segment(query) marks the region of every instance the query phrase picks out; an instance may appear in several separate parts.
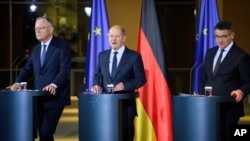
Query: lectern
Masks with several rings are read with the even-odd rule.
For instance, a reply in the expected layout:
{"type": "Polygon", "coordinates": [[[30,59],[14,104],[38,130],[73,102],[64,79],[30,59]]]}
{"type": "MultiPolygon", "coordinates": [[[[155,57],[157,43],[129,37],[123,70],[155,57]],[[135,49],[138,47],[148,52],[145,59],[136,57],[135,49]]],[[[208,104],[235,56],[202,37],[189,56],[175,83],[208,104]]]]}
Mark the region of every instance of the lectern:
{"type": "Polygon", "coordinates": [[[120,102],[127,99],[134,99],[138,97],[138,93],[112,94],[98,94],[84,93],[80,93],[79,95],[78,93],[79,111],[79,141],[121,141],[122,139],[120,135],[121,135],[121,128],[118,128],[122,125],[120,123],[121,119],[121,116],[119,116],[120,102]]]}
{"type": "Polygon", "coordinates": [[[219,136],[220,114],[220,103],[225,102],[234,102],[234,97],[226,96],[208,96],[210,97],[202,96],[197,96],[189,95],[185,94],[187,95],[178,95],[172,96],[173,106],[173,125],[174,141],[219,141],[219,136]]]}
{"type": "Polygon", "coordinates": [[[1,91],[0,92],[0,141],[33,141],[33,115],[34,99],[38,96],[44,96],[45,94],[44,92],[35,90],[15,91],[11,91],[3,90],[1,91]]]}

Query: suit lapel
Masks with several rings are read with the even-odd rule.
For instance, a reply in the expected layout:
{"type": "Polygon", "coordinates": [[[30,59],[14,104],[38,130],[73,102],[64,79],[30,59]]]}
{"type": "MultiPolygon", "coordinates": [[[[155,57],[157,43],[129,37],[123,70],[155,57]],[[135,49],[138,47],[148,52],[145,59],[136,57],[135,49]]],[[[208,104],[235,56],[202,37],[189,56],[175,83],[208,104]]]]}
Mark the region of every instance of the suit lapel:
{"type": "Polygon", "coordinates": [[[47,49],[46,55],[44,61],[42,68],[45,66],[46,66],[47,63],[50,57],[54,51],[55,49],[55,45],[56,43],[54,38],[53,37],[47,49]]]}
{"type": "Polygon", "coordinates": [[[207,61],[208,59],[208,64],[211,64],[206,66],[208,66],[207,71],[208,69],[210,74],[210,72],[213,73],[213,61],[216,54],[218,47],[217,48],[217,49],[215,49],[211,50],[210,56],[209,54],[207,61]]]}
{"type": "Polygon", "coordinates": [[[229,67],[230,67],[230,62],[234,62],[232,61],[236,58],[234,57],[237,57],[237,53],[233,50],[235,50],[235,48],[233,45],[232,47],[229,51],[225,57],[222,61],[218,70],[215,76],[214,77],[219,74],[224,70],[229,67]]]}
{"type": "Polygon", "coordinates": [[[40,71],[41,69],[41,63],[40,59],[41,53],[41,43],[39,43],[34,47],[33,51],[33,55],[34,53],[35,55],[30,57],[33,57],[31,59],[34,64],[35,67],[33,68],[37,70],[35,71],[40,71]]]}
{"type": "Polygon", "coordinates": [[[126,63],[128,59],[129,53],[128,49],[125,47],[125,49],[123,53],[120,61],[117,67],[116,74],[115,72],[114,78],[118,76],[116,75],[119,75],[119,73],[122,69],[124,65],[125,66],[126,63]]]}
{"type": "Polygon", "coordinates": [[[109,67],[110,63],[109,65],[110,61],[110,57],[111,49],[108,51],[104,53],[106,54],[103,54],[103,58],[100,59],[102,59],[101,62],[104,63],[100,65],[104,65],[104,74],[109,74],[111,80],[111,75],[109,69],[109,67]]]}

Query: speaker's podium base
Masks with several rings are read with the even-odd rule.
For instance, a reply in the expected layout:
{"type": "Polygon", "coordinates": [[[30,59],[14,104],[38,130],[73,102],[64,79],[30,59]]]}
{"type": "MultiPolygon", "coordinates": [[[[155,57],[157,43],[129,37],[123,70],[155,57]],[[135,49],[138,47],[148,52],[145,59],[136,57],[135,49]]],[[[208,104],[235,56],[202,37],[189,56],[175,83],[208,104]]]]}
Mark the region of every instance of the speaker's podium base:
{"type": "Polygon", "coordinates": [[[0,92],[0,141],[33,141],[36,134],[36,133],[33,132],[35,128],[34,119],[33,120],[34,115],[33,114],[35,110],[34,105],[36,97],[41,96],[45,96],[46,94],[45,92],[33,90],[19,91],[9,91],[3,90],[1,91],[0,92]]]}
{"type": "Polygon", "coordinates": [[[120,104],[118,104],[124,100],[133,99],[134,99],[138,97],[138,93],[113,94],[96,94],[84,93],[80,93],[79,95],[78,93],[79,111],[79,141],[122,141],[121,131],[120,124],[121,120],[119,114],[120,104]]]}
{"type": "Polygon", "coordinates": [[[202,96],[195,96],[189,95],[185,94],[187,95],[178,95],[172,96],[173,106],[173,125],[174,141],[219,141],[220,135],[219,137],[220,113],[220,103],[225,102],[234,102],[234,97],[226,96],[212,96],[208,97],[202,96]]]}

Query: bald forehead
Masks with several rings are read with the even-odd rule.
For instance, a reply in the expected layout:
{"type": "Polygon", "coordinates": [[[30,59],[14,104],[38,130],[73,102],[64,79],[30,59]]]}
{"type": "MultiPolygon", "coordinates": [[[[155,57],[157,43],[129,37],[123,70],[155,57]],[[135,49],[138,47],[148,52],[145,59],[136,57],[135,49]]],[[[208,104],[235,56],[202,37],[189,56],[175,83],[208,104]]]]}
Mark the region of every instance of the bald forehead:
{"type": "Polygon", "coordinates": [[[39,17],[36,19],[36,23],[40,23],[44,24],[48,26],[53,26],[52,22],[47,19],[48,18],[43,17],[39,17]]]}
{"type": "Polygon", "coordinates": [[[109,34],[114,34],[125,35],[125,30],[122,26],[116,25],[114,26],[112,26],[109,31],[109,34]]]}
{"type": "Polygon", "coordinates": [[[37,23],[48,23],[45,19],[39,18],[41,19],[37,19],[36,22],[37,23]]]}

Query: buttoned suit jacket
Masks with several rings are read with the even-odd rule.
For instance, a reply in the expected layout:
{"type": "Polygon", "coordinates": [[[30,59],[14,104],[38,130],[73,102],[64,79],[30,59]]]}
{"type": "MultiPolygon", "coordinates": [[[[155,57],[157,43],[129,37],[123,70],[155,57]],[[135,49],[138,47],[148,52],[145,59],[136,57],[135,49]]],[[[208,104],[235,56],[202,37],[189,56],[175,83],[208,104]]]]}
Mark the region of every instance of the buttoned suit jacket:
{"type": "Polygon", "coordinates": [[[54,83],[57,87],[55,95],[51,95],[44,97],[39,97],[39,99],[42,103],[45,108],[49,108],[60,107],[70,104],[70,91],[69,78],[71,63],[71,50],[68,42],[60,39],[56,37],[53,37],[47,49],[46,55],[44,61],[43,66],[41,66],[40,59],[41,47],[41,43],[39,43],[33,47],[31,54],[27,62],[24,67],[21,71],[16,80],[18,82],[27,81],[30,77],[34,76],[33,89],[41,90],[47,85],[54,83]]]}
{"type": "Polygon", "coordinates": [[[114,74],[114,78],[112,79],[109,71],[109,67],[110,59],[109,61],[111,50],[111,49],[104,51],[100,53],[98,59],[98,63],[95,74],[94,79],[94,85],[99,85],[103,87],[103,91],[107,91],[107,85],[113,83],[111,84],[117,85],[121,81],[124,85],[124,89],[126,89],[122,92],[134,92],[134,90],[142,86],[146,81],[145,75],[144,68],[141,56],[140,54],[134,51],[129,49],[126,47],[124,52],[121,58],[120,62],[117,67],[116,73],[114,74]]]}
{"type": "MultiPolygon", "coordinates": [[[[204,87],[207,86],[212,86],[213,90],[212,91],[213,95],[220,96],[230,96],[230,95],[233,90],[240,89],[244,92],[244,97],[250,93],[250,59],[248,54],[235,44],[234,43],[228,53],[222,61],[218,70],[216,74],[213,74],[213,61],[216,53],[219,48],[217,46],[208,50],[205,57],[203,67],[203,72],[201,89],[203,93],[204,91],[204,87]]],[[[243,116],[244,114],[243,103],[242,101],[238,103],[232,103],[225,106],[225,110],[230,114],[237,116],[243,116]]]]}
{"type": "MultiPolygon", "coordinates": [[[[118,83],[122,82],[124,86],[124,91],[116,92],[119,93],[129,93],[133,92],[138,88],[145,84],[146,80],[143,63],[142,59],[140,54],[136,52],[125,47],[125,49],[117,68],[116,72],[113,79],[112,80],[111,75],[109,69],[109,65],[110,61],[109,61],[111,50],[111,49],[101,52],[98,57],[98,64],[95,72],[94,81],[94,85],[101,85],[104,92],[107,90],[107,85],[112,83],[115,87],[118,83]]],[[[123,102],[123,108],[128,108],[129,114],[129,116],[134,116],[137,114],[136,109],[135,101],[134,99],[127,102],[123,102]]]]}

